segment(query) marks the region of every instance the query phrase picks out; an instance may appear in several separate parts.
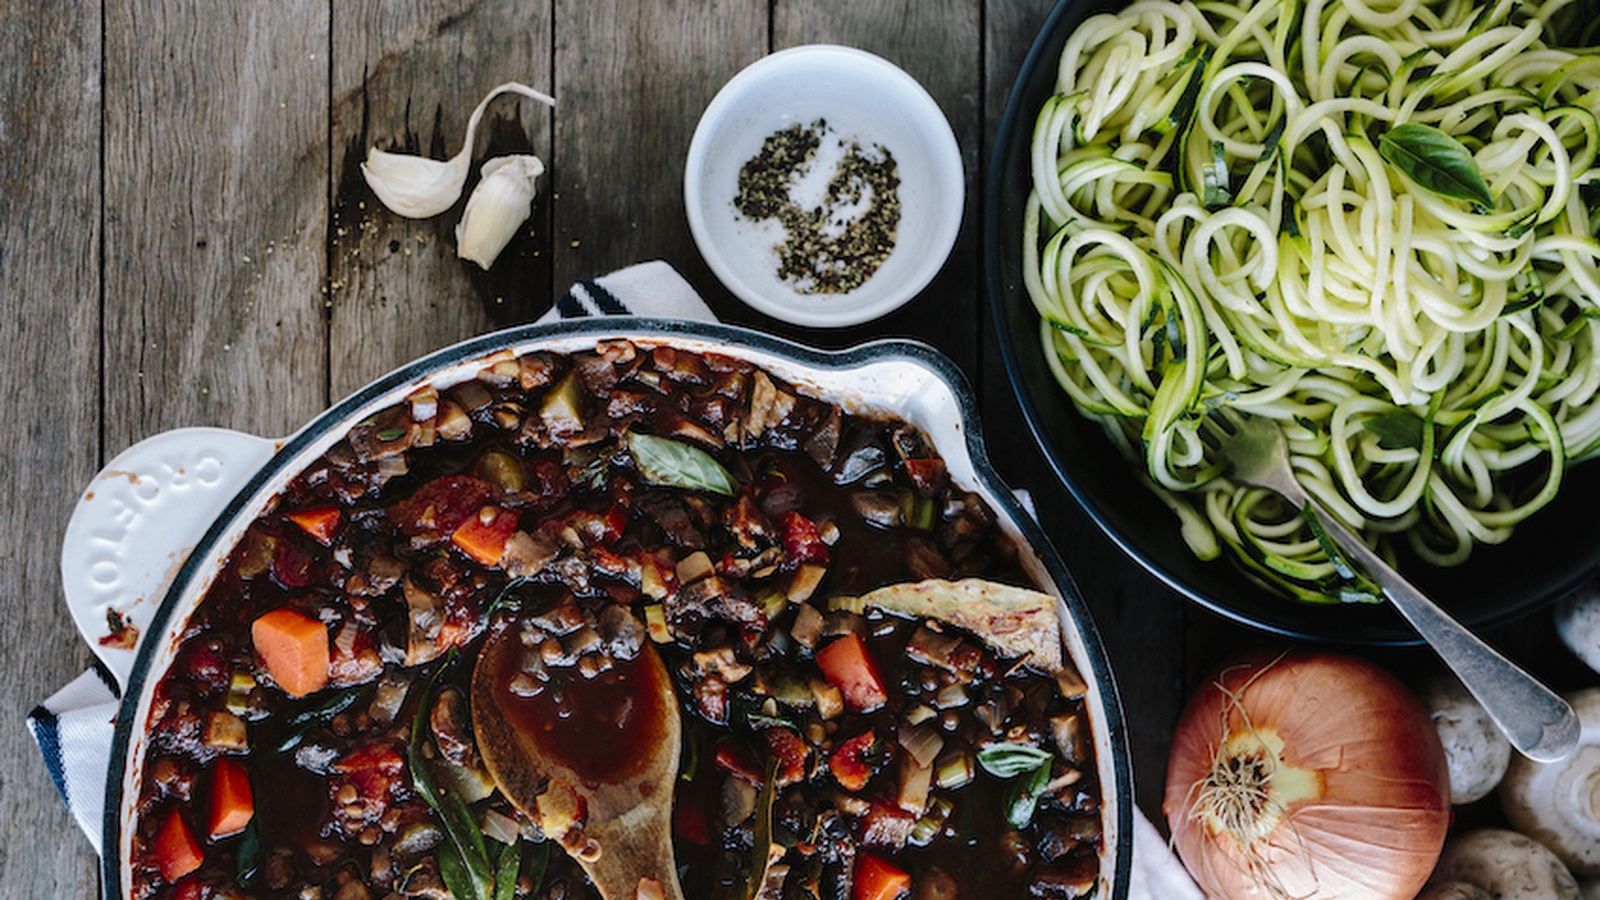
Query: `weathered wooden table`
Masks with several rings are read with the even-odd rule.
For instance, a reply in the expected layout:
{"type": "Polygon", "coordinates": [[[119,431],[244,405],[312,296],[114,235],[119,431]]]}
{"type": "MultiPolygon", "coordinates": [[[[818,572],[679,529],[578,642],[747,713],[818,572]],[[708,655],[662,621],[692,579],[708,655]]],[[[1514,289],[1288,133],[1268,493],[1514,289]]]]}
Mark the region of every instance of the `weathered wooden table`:
{"type": "MultiPolygon", "coordinates": [[[[1051,0],[686,0],[628,3],[581,0],[175,2],[136,0],[49,4],[4,0],[0,17],[0,393],[17,402],[17,415],[0,433],[6,624],[0,631],[5,727],[0,733],[0,898],[85,897],[97,894],[96,863],[52,789],[22,722],[27,709],[82,670],[90,659],[60,603],[59,538],[76,495],[103,461],[144,436],[177,426],[218,425],[271,436],[285,434],[355,387],[419,354],[472,335],[537,317],[570,282],[647,259],[666,259],[687,276],[723,318],[828,347],[884,336],[917,336],[942,348],[966,371],[981,397],[993,457],[1011,483],[1028,487],[1097,618],[1122,686],[1142,807],[1158,815],[1168,733],[1195,678],[1253,635],[1191,607],[1137,568],[1091,526],[1053,479],[1028,437],[1000,363],[983,288],[979,233],[984,166],[1011,82],[1051,0]],[[680,190],[684,155],[700,111],[727,78],[771,50],[815,41],[855,45],[895,61],[930,89],[953,123],[966,163],[969,209],[960,241],[940,278],[912,304],[884,320],[840,332],[807,331],[760,318],[722,289],[699,258],[686,227],[680,190]],[[368,193],[356,167],[370,145],[454,154],[471,107],[494,84],[518,79],[558,96],[558,110],[506,97],[489,110],[477,155],[531,150],[549,165],[530,226],[488,274],[454,258],[453,215],[416,223],[387,214],[368,193]]],[[[1544,618],[1494,639],[1519,653],[1553,641],[1544,618]]],[[[1403,664],[1422,651],[1389,653],[1403,664]]]]}

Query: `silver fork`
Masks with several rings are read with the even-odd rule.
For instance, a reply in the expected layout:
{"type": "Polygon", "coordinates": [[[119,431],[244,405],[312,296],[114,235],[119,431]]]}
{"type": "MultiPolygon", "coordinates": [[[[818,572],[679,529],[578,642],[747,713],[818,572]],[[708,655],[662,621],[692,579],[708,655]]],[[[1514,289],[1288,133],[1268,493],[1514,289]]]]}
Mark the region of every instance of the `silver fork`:
{"type": "Polygon", "coordinates": [[[1210,435],[1225,457],[1234,480],[1273,491],[1307,514],[1313,515],[1342,552],[1380,586],[1385,596],[1450,668],[1523,756],[1546,763],[1564,758],[1575,748],[1581,733],[1572,706],[1460,624],[1379,557],[1355,534],[1313,500],[1294,476],[1283,430],[1272,420],[1221,409],[1209,418],[1217,427],[1210,435]]]}

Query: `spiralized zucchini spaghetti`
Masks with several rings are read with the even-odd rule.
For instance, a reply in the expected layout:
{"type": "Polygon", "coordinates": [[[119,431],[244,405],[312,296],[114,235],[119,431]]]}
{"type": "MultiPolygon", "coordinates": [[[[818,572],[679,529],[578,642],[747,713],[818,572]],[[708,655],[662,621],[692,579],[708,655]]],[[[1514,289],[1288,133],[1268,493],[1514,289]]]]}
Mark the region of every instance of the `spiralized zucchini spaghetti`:
{"type": "Polygon", "coordinates": [[[1297,0],[1179,3],[1148,0],[1084,21],[1063,47],[1055,92],[1038,114],[1031,145],[1032,191],[1025,213],[1025,278],[1054,375],[1076,406],[1133,457],[1180,520],[1186,542],[1203,558],[1227,553],[1256,578],[1311,602],[1375,599],[1372,589],[1328,548],[1305,518],[1265,492],[1233,483],[1205,431],[1218,406],[1276,420],[1286,432],[1297,477],[1325,508],[1393,557],[1400,540],[1433,565],[1459,564],[1478,543],[1497,543],[1556,494],[1567,465],[1600,454],[1600,166],[1600,54],[1557,47],[1555,37],[1584,30],[1577,7],[1564,2],[1332,2],[1297,0]]]}

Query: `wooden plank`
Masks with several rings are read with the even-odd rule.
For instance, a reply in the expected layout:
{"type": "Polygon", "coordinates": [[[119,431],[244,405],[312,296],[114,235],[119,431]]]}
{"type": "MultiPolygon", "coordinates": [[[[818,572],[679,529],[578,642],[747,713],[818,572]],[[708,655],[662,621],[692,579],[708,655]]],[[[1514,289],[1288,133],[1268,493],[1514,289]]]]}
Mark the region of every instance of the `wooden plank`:
{"type": "Polygon", "coordinates": [[[555,47],[555,85],[561,108],[556,120],[558,156],[552,169],[555,286],[562,291],[571,282],[646,260],[663,258],[679,269],[724,318],[738,307],[701,262],[687,227],[682,198],[683,168],[690,140],[702,110],[722,84],[765,52],[767,32],[766,0],[709,0],[702,2],[593,3],[588,0],[556,0],[556,19],[561,31],[555,47]]]}
{"type": "Polygon", "coordinates": [[[13,405],[7,427],[0,430],[0,466],[7,474],[6,502],[0,505],[0,532],[11,537],[3,566],[8,587],[7,627],[0,630],[0,657],[7,665],[1,694],[8,726],[0,731],[0,817],[8,833],[0,860],[0,897],[91,897],[97,893],[97,863],[57,795],[21,719],[29,709],[81,672],[91,658],[73,629],[60,598],[59,538],[76,497],[96,469],[99,443],[99,318],[101,27],[97,3],[51,5],[7,4],[0,7],[0,186],[0,296],[8,302],[0,323],[0,389],[13,405]]]}
{"type": "Polygon", "coordinates": [[[471,176],[459,200],[448,212],[427,220],[407,220],[384,209],[365,184],[358,167],[370,147],[423,153],[437,160],[454,156],[462,147],[469,115],[494,86],[513,80],[550,94],[551,9],[548,2],[439,0],[334,4],[331,143],[334,159],[329,264],[331,394],[338,398],[394,367],[437,348],[510,323],[534,318],[550,305],[549,174],[543,178],[531,221],[488,271],[456,257],[455,229],[483,159],[506,153],[531,153],[554,165],[550,108],[514,94],[493,100],[478,129],[471,176]]]}
{"type": "Polygon", "coordinates": [[[112,0],[105,12],[105,392],[107,449],[113,452],[153,432],[184,425],[217,425],[282,435],[324,406],[326,372],[322,294],[327,161],[327,4],[309,0],[216,6],[201,14],[190,5],[159,0],[112,0]]]}

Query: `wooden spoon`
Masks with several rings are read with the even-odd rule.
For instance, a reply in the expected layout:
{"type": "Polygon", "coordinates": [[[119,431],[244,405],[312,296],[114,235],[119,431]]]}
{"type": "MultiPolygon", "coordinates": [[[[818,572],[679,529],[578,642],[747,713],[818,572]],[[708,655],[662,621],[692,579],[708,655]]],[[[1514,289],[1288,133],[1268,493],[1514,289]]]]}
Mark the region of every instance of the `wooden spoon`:
{"type": "Polygon", "coordinates": [[[671,837],[672,805],[680,755],[681,725],[678,708],[666,668],[648,639],[637,657],[591,679],[574,678],[561,688],[569,715],[561,717],[550,689],[528,698],[512,692],[509,685],[520,670],[524,651],[515,622],[498,626],[488,638],[474,670],[472,685],[473,720],[478,746],[488,770],[504,796],[535,821],[543,822],[538,797],[548,791],[547,810],[575,796],[585,810],[579,826],[562,840],[606,900],[682,899],[671,837]]]}

